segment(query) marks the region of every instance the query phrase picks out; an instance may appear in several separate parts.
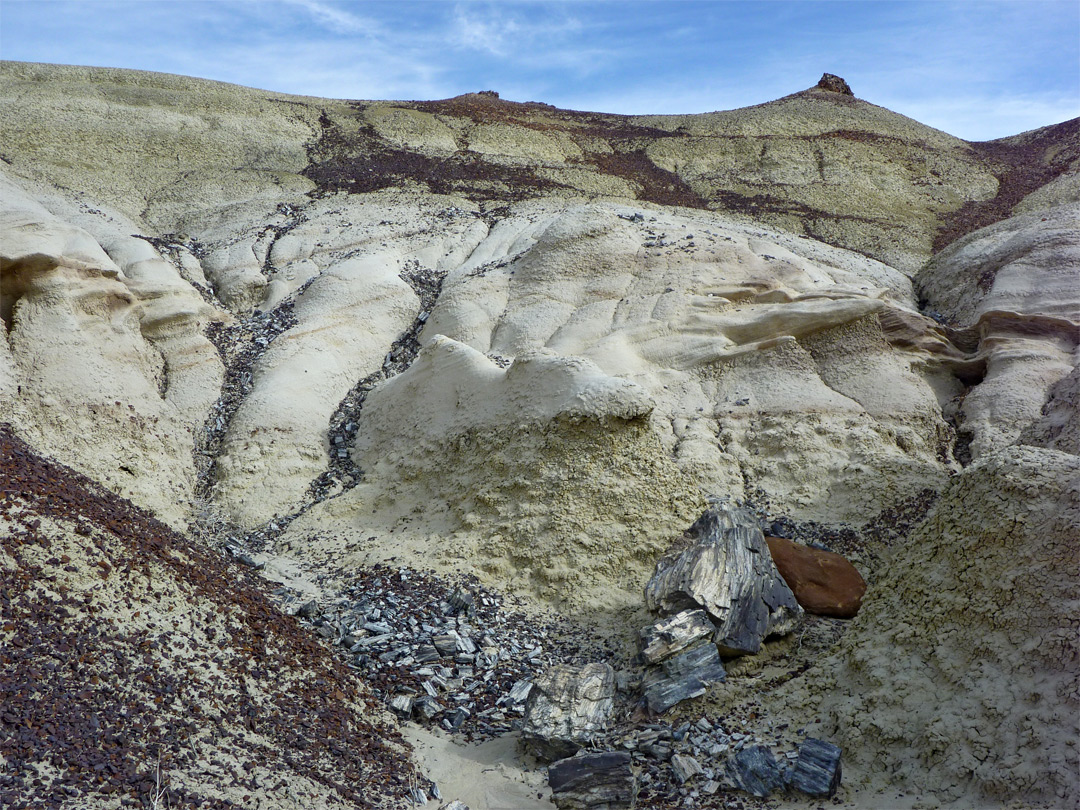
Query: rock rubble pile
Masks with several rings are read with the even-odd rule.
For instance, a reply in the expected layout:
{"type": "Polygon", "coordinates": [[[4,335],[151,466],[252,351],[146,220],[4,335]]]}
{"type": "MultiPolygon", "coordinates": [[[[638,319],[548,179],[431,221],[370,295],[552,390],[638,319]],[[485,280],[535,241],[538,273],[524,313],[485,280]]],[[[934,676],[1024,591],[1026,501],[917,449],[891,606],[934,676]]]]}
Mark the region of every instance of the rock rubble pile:
{"type": "Polygon", "coordinates": [[[504,610],[504,598],[470,580],[459,586],[450,586],[440,579],[407,569],[372,566],[341,590],[339,599],[328,605],[299,599],[285,587],[275,592],[286,612],[294,614],[348,658],[348,665],[398,716],[463,734],[474,740],[510,732],[524,715],[526,701],[545,669],[577,660],[585,652],[570,635],[570,628],[537,625],[522,614],[504,610]]]}
{"type": "MultiPolygon", "coordinates": [[[[409,569],[377,565],[363,571],[328,601],[304,599],[284,587],[274,592],[284,611],[294,615],[347,658],[347,664],[401,721],[414,721],[475,742],[520,730],[523,750],[548,766],[553,798],[559,808],[632,807],[734,807],[742,794],[761,798],[787,789],[823,796],[834,794],[840,778],[840,749],[798,731],[803,741],[796,749],[780,741],[786,726],[762,731],[737,720],[701,717],[674,723],[647,720],[727,679],[715,640],[718,630],[704,609],[681,611],[641,630],[641,654],[630,670],[616,671],[576,628],[562,623],[540,623],[508,608],[506,598],[468,578],[457,584],[409,569]]],[[[755,525],[747,514],[736,513],[734,537],[752,537],[755,525]]],[[[414,796],[417,803],[440,797],[439,786],[430,781],[414,796]]]]}

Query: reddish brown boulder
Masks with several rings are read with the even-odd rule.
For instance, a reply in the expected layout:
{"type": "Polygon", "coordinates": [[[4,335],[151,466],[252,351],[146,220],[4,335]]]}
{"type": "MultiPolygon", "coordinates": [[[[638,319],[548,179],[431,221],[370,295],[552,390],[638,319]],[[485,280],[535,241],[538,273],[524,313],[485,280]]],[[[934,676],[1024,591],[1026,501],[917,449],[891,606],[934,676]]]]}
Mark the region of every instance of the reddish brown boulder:
{"type": "Polygon", "coordinates": [[[794,594],[797,601],[808,613],[843,618],[852,618],[858,612],[866,587],[865,581],[852,564],[839,554],[798,544],[784,538],[766,537],[767,544],[777,569],[794,594]]]}

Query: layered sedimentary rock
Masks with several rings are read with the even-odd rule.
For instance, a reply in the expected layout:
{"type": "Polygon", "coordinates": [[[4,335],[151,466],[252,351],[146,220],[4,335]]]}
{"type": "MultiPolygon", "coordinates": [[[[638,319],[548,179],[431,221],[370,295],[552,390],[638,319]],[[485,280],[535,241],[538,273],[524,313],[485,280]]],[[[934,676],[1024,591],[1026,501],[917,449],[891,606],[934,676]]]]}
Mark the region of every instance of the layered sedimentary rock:
{"type": "Polygon", "coordinates": [[[43,199],[68,217],[54,215],[22,185],[0,176],[0,233],[0,313],[6,330],[0,354],[0,395],[5,421],[11,421],[41,449],[110,485],[117,492],[155,510],[164,519],[180,527],[190,515],[194,483],[192,456],[196,436],[222,381],[221,361],[202,330],[219,315],[149,244],[124,233],[131,225],[119,216],[79,216],[72,204],[47,195],[43,199]],[[70,219],[95,229],[95,235],[70,219]]]}
{"type": "MultiPolygon", "coordinates": [[[[886,773],[939,798],[979,804],[1003,797],[1061,806],[1076,766],[1060,717],[1075,711],[1066,574],[1075,530],[1066,482],[1077,452],[1077,216],[1080,122],[1072,121],[986,144],[969,144],[857,98],[837,76],[767,105],[697,116],[608,116],[505,101],[488,92],[433,102],[349,102],[294,97],[185,78],[127,71],[5,63],[0,68],[4,139],[0,169],[0,417],[18,436],[179,526],[217,527],[219,518],[329,572],[376,561],[472,573],[539,605],[617,613],[642,609],[641,588],[661,555],[715,494],[752,502],[764,512],[832,530],[844,523],[893,540],[891,568],[870,555],[872,588],[829,682],[827,715],[845,749],[849,800],[879,805],[886,773]],[[945,490],[943,504],[912,539],[897,515],[945,490]]],[[[720,675],[698,639],[666,658],[677,680],[687,663],[720,675]]]]}
{"type": "Polygon", "coordinates": [[[1080,220],[1080,203],[1071,203],[1012,217],[964,237],[935,257],[918,275],[922,296],[960,332],[956,341],[968,343],[983,370],[981,382],[956,404],[958,429],[969,446],[972,458],[1013,443],[1040,418],[1051,397],[1051,389],[1076,369],[1080,332],[1080,239],[1076,223],[1080,220]]]}

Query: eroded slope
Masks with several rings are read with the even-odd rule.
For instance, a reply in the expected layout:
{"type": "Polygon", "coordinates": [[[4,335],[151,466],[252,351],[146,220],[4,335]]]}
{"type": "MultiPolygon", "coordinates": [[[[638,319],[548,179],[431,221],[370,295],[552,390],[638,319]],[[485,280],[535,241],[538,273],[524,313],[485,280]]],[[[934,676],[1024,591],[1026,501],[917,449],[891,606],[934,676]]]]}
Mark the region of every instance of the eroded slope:
{"type": "Polygon", "coordinates": [[[215,553],[197,547],[146,513],[75,472],[38,455],[4,426],[0,431],[0,602],[3,612],[0,627],[0,803],[9,808],[113,807],[133,799],[145,806],[286,808],[398,806],[408,785],[407,749],[358,680],[305,630],[271,604],[259,579],[215,553]]]}

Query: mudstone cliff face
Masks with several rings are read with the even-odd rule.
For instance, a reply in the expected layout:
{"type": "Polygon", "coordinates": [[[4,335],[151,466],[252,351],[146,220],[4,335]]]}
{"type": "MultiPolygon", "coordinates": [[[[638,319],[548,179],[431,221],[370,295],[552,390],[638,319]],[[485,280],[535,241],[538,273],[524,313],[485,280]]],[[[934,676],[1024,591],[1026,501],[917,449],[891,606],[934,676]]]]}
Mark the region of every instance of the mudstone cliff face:
{"type": "MultiPolygon", "coordinates": [[[[777,711],[819,721],[845,753],[845,803],[869,807],[920,799],[926,804],[1076,806],[1080,525],[1077,398],[1080,332],[1080,123],[1073,121],[990,143],[967,143],[825,85],[752,108],[690,116],[608,116],[505,101],[488,92],[434,102],[349,102],[293,97],[173,76],[4,62],[0,76],[0,318],[0,415],[13,447],[66,466],[155,517],[176,543],[245,543],[279,572],[297,566],[338,578],[384,563],[451,577],[467,573],[527,606],[620,631],[643,623],[642,589],[659,557],[715,496],[749,504],[767,521],[841,537],[872,586],[840,643],[817,652],[808,672],[759,696],[777,711]]],[[[49,586],[29,585],[45,564],[5,542],[1,573],[29,594],[96,593],[96,579],[58,567],[49,586]]],[[[72,515],[50,515],[46,535],[92,567],[72,515]]],[[[11,485],[4,520],[9,537],[23,536],[34,509],[11,485]]],[[[333,780],[295,776],[320,801],[350,803],[333,780]]],[[[241,800],[201,779],[188,784],[220,802],[241,800]]],[[[0,628],[5,644],[19,637],[12,622],[0,628]]],[[[6,475],[26,463],[13,449],[6,475]]]]}

